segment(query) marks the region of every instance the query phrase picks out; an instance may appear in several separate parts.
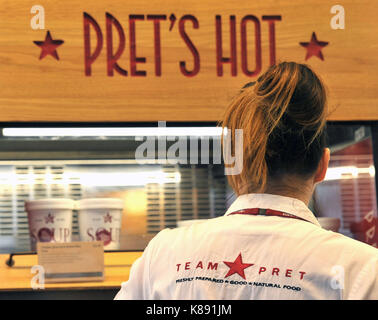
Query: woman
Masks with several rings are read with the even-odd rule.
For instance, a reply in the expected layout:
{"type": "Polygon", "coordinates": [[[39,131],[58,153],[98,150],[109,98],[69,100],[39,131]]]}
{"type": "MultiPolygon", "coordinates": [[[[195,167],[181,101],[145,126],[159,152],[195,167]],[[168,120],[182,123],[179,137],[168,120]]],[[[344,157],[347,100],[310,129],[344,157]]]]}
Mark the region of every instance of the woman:
{"type": "MultiPolygon", "coordinates": [[[[132,267],[129,280],[123,284],[115,299],[378,299],[378,249],[339,234],[322,229],[313,214],[307,207],[316,184],[324,179],[331,152],[325,147],[326,93],[322,82],[308,66],[291,62],[285,62],[269,68],[256,82],[245,86],[226,111],[223,124],[232,134],[237,129],[243,129],[243,166],[240,174],[228,176],[230,183],[238,197],[224,216],[182,228],[162,230],[149,244],[142,256],[132,267]]],[[[234,147],[237,142],[233,136],[234,147]]]]}

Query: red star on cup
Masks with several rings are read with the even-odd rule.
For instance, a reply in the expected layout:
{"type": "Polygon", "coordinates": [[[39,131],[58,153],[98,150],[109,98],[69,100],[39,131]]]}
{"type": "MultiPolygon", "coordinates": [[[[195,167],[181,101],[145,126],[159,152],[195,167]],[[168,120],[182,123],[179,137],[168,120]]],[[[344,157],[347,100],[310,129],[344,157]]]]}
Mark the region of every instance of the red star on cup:
{"type": "Polygon", "coordinates": [[[45,222],[46,224],[52,222],[50,223],[54,223],[54,216],[49,213],[48,214],[45,218],[45,222]]]}
{"type": "Polygon", "coordinates": [[[324,60],[324,58],[321,49],[328,45],[328,42],[322,41],[318,41],[315,32],[313,32],[312,35],[310,42],[300,42],[300,45],[306,48],[307,49],[307,53],[305,59],[306,60],[313,56],[316,56],[322,60],[324,60]]]}
{"type": "Polygon", "coordinates": [[[108,222],[111,223],[112,221],[112,217],[108,212],[104,217],[104,223],[108,222]]]}
{"type": "Polygon", "coordinates": [[[226,278],[236,273],[240,275],[243,279],[246,279],[245,275],[244,270],[245,269],[249,267],[254,265],[255,264],[250,264],[244,263],[243,264],[241,252],[234,262],[228,262],[224,261],[224,262],[230,269],[226,275],[225,278],[226,278]]]}
{"type": "Polygon", "coordinates": [[[40,60],[44,58],[45,56],[49,55],[53,56],[56,60],[60,60],[58,54],[56,50],[59,46],[63,44],[65,42],[62,40],[53,40],[49,31],[48,30],[44,41],[33,41],[35,44],[41,48],[41,53],[39,58],[40,60]]]}

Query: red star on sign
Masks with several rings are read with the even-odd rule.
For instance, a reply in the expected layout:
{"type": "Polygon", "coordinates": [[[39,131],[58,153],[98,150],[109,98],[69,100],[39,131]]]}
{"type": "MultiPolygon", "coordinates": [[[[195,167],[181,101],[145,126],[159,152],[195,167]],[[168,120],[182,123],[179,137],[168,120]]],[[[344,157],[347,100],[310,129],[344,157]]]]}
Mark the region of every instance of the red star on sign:
{"type": "Polygon", "coordinates": [[[307,50],[307,52],[305,60],[308,60],[310,57],[315,56],[316,56],[322,60],[324,60],[324,58],[322,52],[321,53],[322,48],[323,48],[328,45],[328,42],[320,41],[317,40],[315,32],[313,32],[312,35],[310,42],[300,42],[300,45],[306,48],[307,50]]]}
{"type": "Polygon", "coordinates": [[[54,57],[56,60],[60,60],[57,53],[56,48],[64,43],[64,41],[62,40],[53,40],[49,31],[48,30],[44,41],[33,41],[35,44],[41,48],[41,53],[39,59],[43,59],[46,55],[50,55],[54,57]]]}
{"type": "Polygon", "coordinates": [[[254,265],[255,264],[249,264],[243,263],[241,253],[240,253],[234,262],[228,262],[224,261],[224,262],[230,269],[226,275],[225,278],[226,278],[236,273],[240,275],[243,279],[247,279],[245,277],[244,269],[254,265]]]}

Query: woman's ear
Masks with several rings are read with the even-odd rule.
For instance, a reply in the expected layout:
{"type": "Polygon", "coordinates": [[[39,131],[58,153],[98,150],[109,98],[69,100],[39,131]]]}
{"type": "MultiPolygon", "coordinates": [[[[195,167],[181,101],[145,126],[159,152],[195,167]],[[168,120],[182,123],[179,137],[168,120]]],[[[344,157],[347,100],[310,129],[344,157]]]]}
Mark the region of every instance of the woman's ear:
{"type": "Polygon", "coordinates": [[[317,170],[314,177],[314,184],[318,183],[324,180],[328,168],[330,157],[330,150],[329,148],[325,148],[317,170]]]}

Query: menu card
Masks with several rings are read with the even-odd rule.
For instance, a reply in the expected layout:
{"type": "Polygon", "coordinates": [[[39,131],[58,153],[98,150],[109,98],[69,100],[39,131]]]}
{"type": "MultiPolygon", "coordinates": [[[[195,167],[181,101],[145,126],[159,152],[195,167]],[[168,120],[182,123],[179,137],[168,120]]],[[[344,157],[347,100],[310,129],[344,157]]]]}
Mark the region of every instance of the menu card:
{"type": "Polygon", "coordinates": [[[43,266],[45,283],[70,282],[104,281],[104,260],[103,241],[94,241],[92,242],[81,242],[59,243],[37,242],[38,263],[42,268],[43,266]]]}

